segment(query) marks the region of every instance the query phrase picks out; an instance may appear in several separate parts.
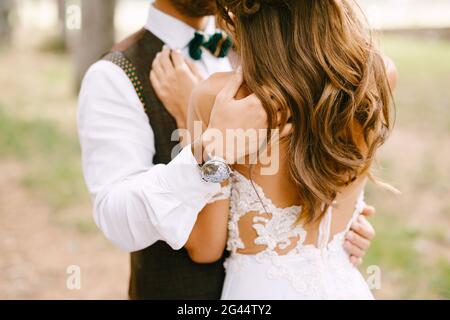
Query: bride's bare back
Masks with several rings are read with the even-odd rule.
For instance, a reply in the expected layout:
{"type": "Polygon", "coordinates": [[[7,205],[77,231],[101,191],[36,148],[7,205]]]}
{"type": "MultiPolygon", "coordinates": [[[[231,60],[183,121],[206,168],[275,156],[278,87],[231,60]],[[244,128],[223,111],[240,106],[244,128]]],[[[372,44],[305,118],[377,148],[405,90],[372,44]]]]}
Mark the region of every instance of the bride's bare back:
{"type": "MultiPolygon", "coordinates": [[[[279,148],[279,157],[273,157],[271,161],[278,161],[278,169],[274,175],[261,175],[262,166],[258,164],[252,166],[248,165],[236,165],[232,168],[238,173],[241,180],[247,180],[253,182],[251,191],[259,202],[262,202],[263,207],[267,208],[269,204],[263,202],[270,202],[278,209],[294,208],[302,206],[302,200],[299,196],[296,186],[290,177],[287,165],[287,143],[282,141],[279,148]]],[[[208,120],[217,95],[230,77],[231,73],[221,73],[208,78],[196,91],[192,101],[189,123],[188,127],[192,130],[194,121],[202,121],[204,128],[208,127],[208,120]]],[[[364,177],[361,177],[339,194],[336,200],[336,205],[332,213],[332,222],[330,230],[330,240],[335,235],[344,231],[354,212],[355,205],[364,185],[364,177]]],[[[259,237],[255,227],[255,221],[268,219],[272,219],[272,212],[261,212],[250,211],[241,216],[238,222],[238,233],[243,245],[238,249],[237,253],[254,255],[267,249],[267,245],[262,245],[254,242],[259,237]]],[[[288,246],[277,246],[275,250],[279,255],[284,255],[290,252],[302,241],[302,245],[311,245],[316,246],[318,241],[320,221],[315,221],[301,227],[306,233],[304,240],[298,235],[291,237],[288,246]]],[[[213,211],[217,214],[218,209],[228,216],[229,201],[208,205],[203,211],[202,216],[213,215],[207,211],[213,211]]],[[[243,85],[235,98],[240,99],[247,96],[251,93],[243,85]]],[[[302,208],[297,209],[299,216],[302,208]]]]}

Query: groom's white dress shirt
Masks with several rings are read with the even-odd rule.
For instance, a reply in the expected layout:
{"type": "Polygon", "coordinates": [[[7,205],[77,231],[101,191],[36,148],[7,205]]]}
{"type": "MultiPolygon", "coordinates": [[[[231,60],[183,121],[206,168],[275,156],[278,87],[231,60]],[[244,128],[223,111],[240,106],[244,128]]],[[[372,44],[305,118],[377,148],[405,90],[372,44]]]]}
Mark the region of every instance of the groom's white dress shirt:
{"type": "MultiPolygon", "coordinates": [[[[82,164],[84,177],[92,198],[94,220],[105,236],[118,246],[128,251],[136,251],[147,247],[159,240],[166,241],[174,250],[183,247],[187,240],[199,213],[212,196],[220,191],[220,184],[205,183],[201,178],[197,163],[188,146],[169,165],[153,165],[152,160],[155,153],[154,135],[147,116],[133,87],[126,75],[119,67],[108,61],[101,61],[94,64],[88,71],[83,81],[79,97],[78,118],[78,130],[82,152],[82,164]]],[[[193,38],[195,30],[182,22],[157,10],[151,4],[146,28],[171,48],[180,48],[183,54],[188,58],[188,43],[193,38]]],[[[201,60],[195,62],[206,75],[218,72],[232,70],[228,59],[218,59],[205,50],[201,60]]],[[[215,30],[215,19],[211,18],[205,31],[212,34],[215,30]]]]}

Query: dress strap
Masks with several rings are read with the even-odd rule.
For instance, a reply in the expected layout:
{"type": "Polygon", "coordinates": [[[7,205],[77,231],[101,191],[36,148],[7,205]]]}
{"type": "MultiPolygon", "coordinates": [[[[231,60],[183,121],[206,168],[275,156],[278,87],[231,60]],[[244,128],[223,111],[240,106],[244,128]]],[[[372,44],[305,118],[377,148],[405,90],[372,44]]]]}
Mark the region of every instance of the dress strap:
{"type": "Polygon", "coordinates": [[[320,249],[326,248],[326,247],[330,240],[331,227],[332,223],[332,209],[334,209],[330,206],[321,221],[319,227],[319,232],[317,246],[320,249]]]}
{"type": "Polygon", "coordinates": [[[364,209],[365,205],[364,196],[364,189],[360,194],[357,200],[354,211],[352,217],[349,221],[346,227],[345,232],[347,232],[350,230],[351,226],[355,220],[359,217],[364,209]]]}
{"type": "MultiPolygon", "coordinates": [[[[326,248],[330,241],[331,235],[331,231],[333,208],[331,205],[327,210],[325,215],[320,223],[319,228],[319,232],[317,244],[317,248],[322,249],[326,248]]],[[[365,206],[364,197],[364,191],[362,191],[357,200],[354,211],[351,218],[347,224],[345,229],[342,233],[347,233],[350,229],[354,221],[359,217],[363,210],[365,206]]]]}

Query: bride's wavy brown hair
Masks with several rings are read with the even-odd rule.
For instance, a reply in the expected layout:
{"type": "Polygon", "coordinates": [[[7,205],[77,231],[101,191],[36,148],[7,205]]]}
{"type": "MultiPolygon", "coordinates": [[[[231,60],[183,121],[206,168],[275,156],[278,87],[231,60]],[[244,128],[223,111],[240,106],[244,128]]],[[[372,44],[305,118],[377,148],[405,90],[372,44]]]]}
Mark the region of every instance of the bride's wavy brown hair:
{"type": "Polygon", "coordinates": [[[219,19],[233,33],[240,58],[247,87],[260,98],[268,115],[270,128],[278,127],[276,112],[281,109],[283,115],[282,126],[290,120],[294,128],[289,140],[289,166],[291,175],[298,188],[299,194],[304,204],[301,220],[309,222],[321,217],[337,196],[337,192],[363,174],[368,174],[377,149],[385,140],[392,127],[391,92],[387,77],[384,59],[372,40],[371,34],[354,2],[350,0],[217,0],[219,19]]]}

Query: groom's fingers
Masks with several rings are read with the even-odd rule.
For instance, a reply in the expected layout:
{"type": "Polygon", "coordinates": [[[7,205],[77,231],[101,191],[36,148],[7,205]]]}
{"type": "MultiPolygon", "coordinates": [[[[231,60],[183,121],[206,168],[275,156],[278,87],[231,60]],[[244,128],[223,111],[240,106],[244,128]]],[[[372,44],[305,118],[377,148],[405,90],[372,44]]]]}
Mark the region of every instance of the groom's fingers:
{"type": "Polygon", "coordinates": [[[349,241],[347,239],[344,243],[344,249],[352,256],[359,258],[363,258],[365,254],[365,251],[361,249],[349,241]]]}
{"type": "Polygon", "coordinates": [[[286,137],[292,133],[293,128],[293,124],[289,122],[291,119],[291,113],[289,109],[288,110],[284,112],[280,110],[278,110],[276,115],[277,117],[277,123],[279,131],[279,137],[282,138],[286,137]],[[285,117],[287,121],[282,127],[282,121],[285,115],[285,117]],[[283,114],[286,113],[286,115],[283,114]]]}
{"type": "Polygon", "coordinates": [[[375,237],[375,231],[373,227],[367,220],[364,216],[359,216],[357,220],[351,225],[351,230],[353,231],[362,237],[371,240],[375,237]]]}
{"type": "Polygon", "coordinates": [[[161,85],[157,75],[156,74],[153,70],[150,73],[150,81],[152,85],[156,92],[160,92],[161,90],[161,85]]]}
{"type": "Polygon", "coordinates": [[[150,73],[150,80],[151,84],[158,96],[159,97],[158,93],[164,91],[160,82],[160,81],[154,71],[152,70],[150,73]]]}
{"type": "Polygon", "coordinates": [[[363,250],[367,250],[370,246],[370,242],[368,239],[364,238],[352,231],[349,231],[346,235],[346,240],[350,241],[352,244],[363,250]]]}
{"type": "Polygon", "coordinates": [[[373,206],[369,206],[367,204],[363,210],[362,215],[366,216],[367,217],[371,217],[375,215],[376,211],[376,210],[373,206]]]}
{"type": "Polygon", "coordinates": [[[278,123],[281,123],[281,120],[283,117],[285,115],[288,122],[291,120],[292,115],[290,110],[288,109],[287,109],[284,111],[283,111],[280,109],[278,109],[277,112],[277,117],[278,123]]]}
{"type": "Polygon", "coordinates": [[[280,134],[280,138],[282,138],[286,137],[292,133],[293,129],[293,125],[290,123],[288,123],[281,129],[280,134]]]}
{"type": "Polygon", "coordinates": [[[172,50],[170,54],[172,62],[175,68],[184,66],[185,64],[184,60],[179,50],[172,50]]]}
{"type": "Polygon", "coordinates": [[[152,66],[152,71],[153,71],[157,74],[155,75],[162,76],[164,73],[164,71],[161,64],[160,58],[160,54],[158,54],[153,61],[152,66]]]}
{"type": "Polygon", "coordinates": [[[351,256],[350,258],[350,262],[356,267],[358,267],[363,263],[363,259],[362,258],[354,257],[356,256],[351,256]]]}
{"type": "MultiPolygon", "coordinates": [[[[218,94],[217,98],[225,100],[230,100],[234,99],[237,93],[243,82],[243,75],[241,71],[236,71],[230,78],[227,82],[223,89],[218,94]]],[[[250,96],[246,98],[246,99],[250,97],[250,96]]]]}
{"type": "Polygon", "coordinates": [[[166,48],[163,49],[158,58],[162,67],[162,68],[166,73],[171,71],[173,69],[173,65],[170,57],[171,49],[170,49],[166,47],[166,48]]]}

